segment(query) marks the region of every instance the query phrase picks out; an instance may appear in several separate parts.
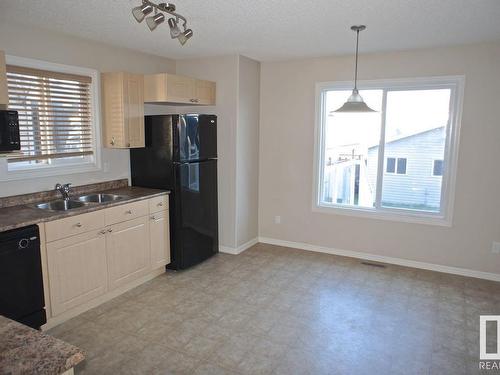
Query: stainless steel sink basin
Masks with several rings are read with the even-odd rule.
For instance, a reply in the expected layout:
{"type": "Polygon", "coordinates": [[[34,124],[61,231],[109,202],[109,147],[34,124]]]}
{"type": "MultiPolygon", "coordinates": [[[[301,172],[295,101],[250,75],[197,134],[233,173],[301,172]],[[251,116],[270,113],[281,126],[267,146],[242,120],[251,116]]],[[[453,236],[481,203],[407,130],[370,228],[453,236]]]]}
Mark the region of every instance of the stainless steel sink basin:
{"type": "Polygon", "coordinates": [[[81,202],[90,203],[102,203],[115,201],[120,200],[125,198],[126,197],[122,195],[110,194],[91,194],[87,195],[81,196],[77,199],[81,202]]]}
{"type": "Polygon", "coordinates": [[[36,205],[37,208],[42,209],[54,211],[66,211],[72,209],[81,207],[85,205],[85,203],[79,201],[69,200],[57,200],[59,201],[54,201],[41,203],[36,205]]]}

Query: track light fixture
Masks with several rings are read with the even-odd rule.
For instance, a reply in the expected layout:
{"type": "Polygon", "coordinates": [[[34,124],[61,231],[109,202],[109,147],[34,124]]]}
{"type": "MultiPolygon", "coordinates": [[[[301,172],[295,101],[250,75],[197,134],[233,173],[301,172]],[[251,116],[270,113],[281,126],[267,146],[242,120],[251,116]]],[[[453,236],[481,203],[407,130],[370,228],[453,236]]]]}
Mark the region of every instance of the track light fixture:
{"type": "Polygon", "coordinates": [[[167,24],[169,25],[171,38],[173,39],[177,38],[181,45],[184,45],[193,35],[193,31],[187,28],[187,22],[186,18],[176,12],[176,8],[174,4],[170,3],[159,3],[158,5],[148,0],[142,0],[142,4],[132,9],[132,13],[137,22],[140,23],[146,18],[146,23],[151,31],[155,30],[157,26],[165,21],[165,13],[174,16],[168,19],[167,24]],[[145,17],[149,14],[154,11],[153,16],[145,17]],[[181,30],[180,23],[182,23],[182,28],[181,30]]]}

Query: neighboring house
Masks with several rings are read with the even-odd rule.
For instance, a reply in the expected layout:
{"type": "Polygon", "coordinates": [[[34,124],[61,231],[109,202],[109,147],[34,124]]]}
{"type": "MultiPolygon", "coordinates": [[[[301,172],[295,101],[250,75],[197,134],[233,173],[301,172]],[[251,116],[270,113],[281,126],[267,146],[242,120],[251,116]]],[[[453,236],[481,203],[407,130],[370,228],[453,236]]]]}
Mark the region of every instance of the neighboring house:
{"type": "MultiPolygon", "coordinates": [[[[432,210],[439,210],[443,169],[443,161],[445,142],[445,127],[440,127],[392,140],[386,143],[385,148],[384,173],[383,180],[382,205],[387,206],[432,210]]],[[[368,166],[370,185],[375,184],[378,152],[379,145],[368,147],[368,166]]]]}

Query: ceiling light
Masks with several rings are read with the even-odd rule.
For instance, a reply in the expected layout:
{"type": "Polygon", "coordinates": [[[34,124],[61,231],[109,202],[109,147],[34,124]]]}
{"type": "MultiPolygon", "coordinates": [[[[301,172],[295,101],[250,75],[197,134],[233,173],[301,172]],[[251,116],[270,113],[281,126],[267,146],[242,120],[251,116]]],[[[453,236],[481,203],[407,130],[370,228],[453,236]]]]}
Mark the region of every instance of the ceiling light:
{"type": "Polygon", "coordinates": [[[354,88],[352,93],[342,107],[330,113],[337,113],[341,112],[348,113],[374,112],[377,112],[366,105],[363,99],[359,93],[357,86],[358,55],[359,37],[359,32],[365,30],[367,26],[362,25],[358,26],[352,26],[351,29],[356,32],[356,44],[355,67],[354,88]]]}
{"type": "Polygon", "coordinates": [[[146,22],[150,30],[152,31],[160,24],[165,21],[165,17],[163,13],[159,13],[152,16],[146,18],[146,22]]]}
{"type": "Polygon", "coordinates": [[[139,23],[142,22],[146,15],[152,12],[153,11],[153,7],[147,3],[143,3],[143,4],[132,9],[132,13],[134,17],[139,23]]]}
{"type": "Polygon", "coordinates": [[[157,26],[165,21],[165,14],[168,14],[174,17],[169,18],[167,23],[169,24],[171,38],[178,38],[179,42],[183,45],[192,37],[193,33],[192,29],[187,29],[187,22],[186,18],[176,12],[176,6],[171,3],[162,3],[156,4],[149,0],[142,0],[142,4],[132,9],[132,13],[135,19],[140,23],[146,18],[146,22],[150,30],[153,31],[157,28],[157,26]],[[154,10],[155,12],[153,16],[145,17],[154,10]],[[179,26],[180,21],[182,21],[182,30],[179,26]]]}
{"type": "Polygon", "coordinates": [[[178,39],[182,46],[183,45],[188,41],[186,40],[190,39],[193,35],[193,31],[190,29],[188,29],[186,30],[178,36],[178,39]]]}
{"type": "Polygon", "coordinates": [[[177,38],[181,33],[181,31],[176,20],[177,19],[171,18],[168,19],[168,24],[170,28],[170,32],[171,36],[172,39],[177,38]]]}

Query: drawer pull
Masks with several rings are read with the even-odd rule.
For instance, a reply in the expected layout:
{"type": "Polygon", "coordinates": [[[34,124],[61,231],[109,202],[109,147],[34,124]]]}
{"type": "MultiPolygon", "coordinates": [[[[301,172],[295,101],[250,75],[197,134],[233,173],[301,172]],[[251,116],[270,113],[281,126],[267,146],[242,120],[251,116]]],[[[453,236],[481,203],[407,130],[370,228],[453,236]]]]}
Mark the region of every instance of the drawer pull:
{"type": "Polygon", "coordinates": [[[124,213],[131,215],[132,214],[132,210],[128,210],[124,213]]]}
{"type": "Polygon", "coordinates": [[[76,227],[81,228],[83,225],[79,222],[75,224],[76,227]]]}
{"type": "Polygon", "coordinates": [[[107,230],[108,233],[112,233],[113,232],[113,228],[112,230],[111,228],[107,230]]]}
{"type": "Polygon", "coordinates": [[[102,236],[103,235],[107,233],[107,231],[105,230],[103,230],[99,232],[102,236]]]}
{"type": "Polygon", "coordinates": [[[157,205],[158,207],[162,207],[163,206],[163,202],[159,202],[157,205]]]}
{"type": "Polygon", "coordinates": [[[151,216],[150,219],[152,220],[156,220],[156,217],[155,216],[151,216]]]}

